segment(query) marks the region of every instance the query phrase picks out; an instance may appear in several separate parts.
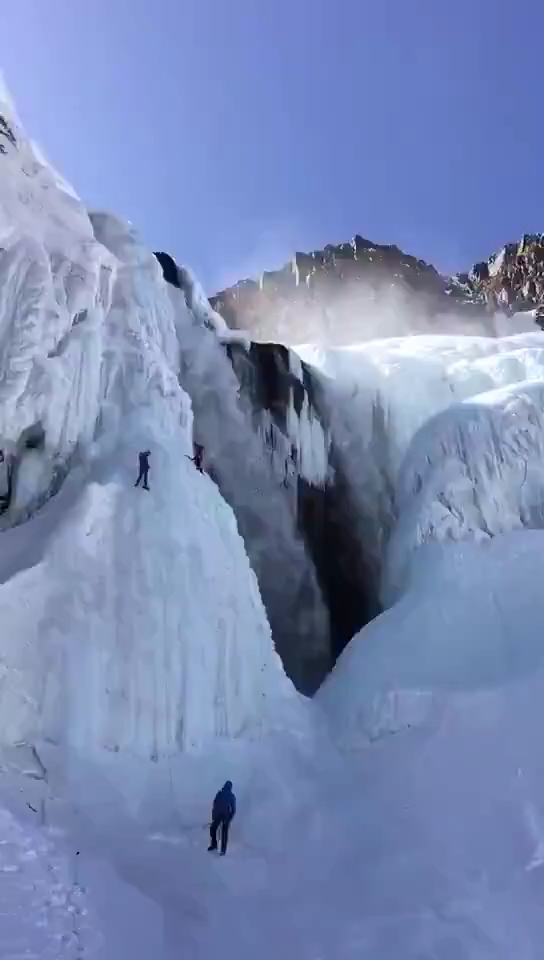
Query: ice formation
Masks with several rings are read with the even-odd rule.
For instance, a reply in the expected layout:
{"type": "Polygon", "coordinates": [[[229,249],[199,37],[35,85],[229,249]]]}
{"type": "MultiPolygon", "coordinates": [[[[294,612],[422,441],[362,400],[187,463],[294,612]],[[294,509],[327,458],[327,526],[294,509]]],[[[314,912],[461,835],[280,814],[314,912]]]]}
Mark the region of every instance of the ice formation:
{"type": "MultiPolygon", "coordinates": [[[[239,380],[216,333],[197,313],[189,316],[179,338],[179,380],[191,400],[194,417],[194,439],[204,446],[207,464],[223,495],[235,511],[252,565],[258,577],[277,647],[292,677],[298,682],[299,689],[304,689],[304,679],[313,675],[323,676],[323,666],[330,662],[328,613],[323,601],[313,565],[298,527],[296,504],[296,478],[288,473],[293,449],[297,452],[300,473],[316,484],[323,484],[327,471],[328,440],[321,425],[306,407],[295,414],[292,398],[289,405],[285,433],[275,428],[267,410],[256,415],[249,402],[243,402],[239,380]],[[291,487],[291,496],[286,488],[288,481],[291,487]]],[[[184,292],[169,284],[163,286],[174,314],[186,317],[184,292]]]]}
{"type": "MultiPolygon", "coordinates": [[[[242,960],[283,956],[288,960],[400,959],[535,960],[543,943],[542,870],[544,863],[544,784],[539,746],[544,688],[544,648],[541,641],[542,469],[544,333],[503,338],[414,337],[337,350],[299,349],[318,375],[326,418],[289,405],[286,431],[267,447],[273,418],[256,426],[239,402],[238,379],[225,357],[225,330],[188,270],[180,290],[165,283],[158,260],[143,248],[132,229],[109,214],[91,215],[29,142],[2,92],[0,110],[0,447],[5,457],[0,466],[0,951],[12,956],[149,960],[233,955],[242,960]],[[354,495],[356,524],[392,606],[353,639],[312,704],[299,697],[283,671],[235,516],[210,477],[200,476],[188,459],[194,446],[193,414],[250,524],[261,547],[277,536],[277,601],[292,603],[295,616],[313,583],[302,563],[288,499],[273,499],[289,446],[294,443],[303,478],[317,485],[326,482],[330,437],[354,495]],[[240,802],[228,857],[220,862],[205,852],[210,799],[225,777],[233,777],[240,802]],[[138,450],[151,449],[151,491],[134,490],[138,450]],[[260,462],[268,450],[278,471],[260,462]]],[[[321,613],[316,606],[306,630],[319,636],[321,613]]],[[[296,357],[290,356],[290,374],[302,376],[296,357]]]]}
{"type": "Polygon", "coordinates": [[[174,306],[156,258],[141,247],[132,228],[108,214],[88,215],[73,193],[64,190],[45,163],[39,160],[5,103],[1,110],[11,135],[3,152],[0,209],[3,357],[0,391],[0,433],[3,450],[12,457],[14,491],[6,517],[8,524],[31,515],[71,471],[61,491],[35,521],[3,533],[4,584],[0,589],[0,618],[4,628],[0,735],[4,743],[50,738],[87,754],[123,750],[154,759],[218,736],[251,735],[285,722],[285,704],[298,702],[274,650],[263,606],[234,517],[210,480],[197,474],[186,458],[192,453],[192,413],[189,399],[178,383],[180,352],[192,329],[192,318],[183,301],[174,306]],[[151,449],[151,493],[132,489],[138,450],[151,449]],[[30,563],[21,544],[31,537],[37,558],[30,563]]]}
{"type": "Polygon", "coordinates": [[[422,543],[465,540],[487,540],[518,528],[544,528],[544,376],[537,380],[526,381],[482,394],[449,408],[429,421],[415,436],[404,459],[397,484],[397,502],[399,517],[388,549],[387,570],[387,590],[399,593],[415,561],[414,554],[422,543]]]}
{"type": "MultiPolygon", "coordinates": [[[[480,337],[422,336],[370,342],[349,348],[323,349],[310,346],[297,347],[297,352],[315,370],[323,388],[323,401],[333,440],[358,508],[357,523],[369,560],[369,568],[375,571],[376,591],[381,587],[385,546],[400,514],[406,505],[398,480],[405,454],[418,431],[440,412],[450,409],[449,422],[453,431],[456,417],[465,415],[455,405],[508,385],[544,380],[544,335],[539,331],[502,338],[480,337]]],[[[487,448],[477,445],[475,455],[487,448]]]]}
{"type": "Polygon", "coordinates": [[[310,402],[299,357],[276,344],[251,345],[237,336],[226,337],[220,316],[217,320],[192,272],[176,263],[168,253],[157,252],[175,314],[185,304],[190,308],[191,325],[180,337],[180,383],[192,400],[195,440],[203,447],[205,467],[236,515],[252,566],[257,575],[275,643],[289,676],[303,693],[313,693],[331,664],[331,624],[312,557],[302,532],[299,511],[299,479],[322,490],[329,472],[329,437],[310,402]]]}
{"type": "MultiPolygon", "coordinates": [[[[389,539],[381,544],[386,610],[353,639],[315,698],[329,719],[334,739],[363,766],[358,807],[345,810],[352,835],[366,834],[359,853],[372,880],[359,886],[357,956],[504,958],[536,958],[544,929],[541,913],[544,790],[538,742],[544,692],[543,601],[539,572],[544,544],[542,513],[543,357],[544,335],[537,333],[498,340],[421,340],[372,345],[349,356],[351,380],[328,388],[348,391],[357,381],[358,352],[364,353],[365,370],[375,365],[369,393],[379,392],[388,417],[378,425],[388,445],[384,476],[378,476],[374,490],[390,492],[389,539]]],[[[374,423],[368,413],[350,473],[373,477],[360,451],[370,452],[374,423]]],[[[364,407],[355,388],[351,425],[364,407]]]]}

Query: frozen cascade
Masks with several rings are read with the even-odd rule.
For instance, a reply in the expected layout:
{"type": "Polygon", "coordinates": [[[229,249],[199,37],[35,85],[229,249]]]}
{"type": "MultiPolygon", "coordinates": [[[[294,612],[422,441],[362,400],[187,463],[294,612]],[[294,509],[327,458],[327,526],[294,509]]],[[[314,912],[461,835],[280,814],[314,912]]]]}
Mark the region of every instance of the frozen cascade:
{"type": "Polygon", "coordinates": [[[60,493],[30,522],[2,533],[0,620],[4,624],[0,679],[0,736],[3,744],[46,738],[93,758],[117,750],[153,760],[216,737],[255,736],[287,723],[297,725],[300,703],[275,651],[259,591],[232,513],[210,480],[197,474],[185,458],[192,453],[192,413],[189,399],[178,383],[180,340],[191,336],[192,318],[183,302],[173,305],[156,258],[141,247],[134,232],[121,221],[105,214],[87,215],[71,191],[65,190],[25,137],[5,103],[1,109],[14,135],[2,156],[0,276],[2,293],[0,328],[4,341],[0,407],[1,435],[7,447],[39,424],[41,439],[19,466],[32,503],[47,493],[47,463],[72,467],[60,493]],[[152,492],[133,490],[138,449],[152,450],[152,492]]]}
{"type": "MultiPolygon", "coordinates": [[[[234,406],[238,409],[238,417],[253,418],[255,427],[264,435],[261,439],[265,444],[271,467],[278,482],[293,480],[293,460],[296,464],[296,474],[312,485],[322,487],[326,484],[329,473],[329,438],[309,401],[308,392],[304,389],[305,375],[302,363],[297,353],[278,344],[252,344],[244,332],[226,327],[225,321],[210,305],[199,282],[187,266],[178,266],[169,254],[159,252],[155,254],[161,265],[164,277],[171,286],[182,291],[185,302],[198,326],[214,332],[217,336],[205,342],[212,343],[215,360],[211,360],[212,350],[207,346],[208,366],[218,363],[217,356],[224,357],[225,350],[217,351],[217,340],[223,345],[236,368],[233,354],[237,346],[236,356],[250,356],[254,349],[258,356],[278,354],[278,368],[283,364],[284,370],[275,369],[273,375],[282,382],[275,385],[282,394],[282,413],[285,420],[284,429],[277,428],[269,409],[259,410],[256,423],[256,410],[240,396],[234,406]]],[[[234,380],[218,370],[219,387],[224,387],[231,416],[233,411],[233,383],[240,394],[239,376],[234,380]]],[[[263,392],[270,391],[271,385],[267,383],[255,384],[263,392]]],[[[177,294],[172,294],[174,305],[180,303],[177,294]]],[[[185,351],[185,339],[182,335],[181,350],[185,351]]],[[[190,366],[188,358],[184,366],[190,366]]],[[[225,366],[221,359],[219,367],[225,366]]]]}
{"type": "Polygon", "coordinates": [[[544,380],[544,333],[537,331],[504,338],[462,336],[420,336],[370,342],[351,347],[324,350],[313,346],[297,346],[297,352],[314,371],[322,386],[322,403],[336,453],[346,477],[357,508],[356,522],[368,561],[369,576],[373,576],[373,591],[381,594],[384,552],[401,510],[397,484],[403,458],[413,438],[430,418],[451,406],[497,388],[530,380],[544,380]]]}
{"type": "Polygon", "coordinates": [[[536,381],[526,381],[483,394],[452,406],[426,423],[415,436],[404,459],[399,478],[397,492],[399,516],[387,553],[385,592],[390,600],[401,591],[414,566],[416,553],[421,545],[467,539],[481,542],[515,529],[544,527],[544,377],[536,381]]]}
{"type": "Polygon", "coordinates": [[[293,446],[297,451],[301,474],[316,485],[324,485],[328,467],[327,438],[320,424],[305,407],[298,414],[289,406],[287,431],[284,435],[274,427],[266,411],[262,412],[260,424],[255,425],[253,411],[240,395],[240,383],[226,354],[224,346],[196,309],[188,329],[182,291],[171,285],[167,285],[174,315],[183,317],[183,327],[178,330],[181,357],[180,382],[191,398],[195,421],[195,439],[204,446],[206,459],[223,495],[234,510],[253,566],[257,574],[277,647],[290,676],[304,692],[312,691],[330,663],[330,633],[328,613],[321,595],[313,564],[298,526],[296,503],[296,483],[284,484],[293,446]]]}

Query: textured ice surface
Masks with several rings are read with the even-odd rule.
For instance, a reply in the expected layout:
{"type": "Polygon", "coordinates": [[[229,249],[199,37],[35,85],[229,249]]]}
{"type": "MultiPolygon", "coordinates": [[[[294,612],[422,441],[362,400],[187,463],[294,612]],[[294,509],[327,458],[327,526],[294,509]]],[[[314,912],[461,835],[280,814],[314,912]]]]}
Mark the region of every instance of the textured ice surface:
{"type": "Polygon", "coordinates": [[[55,472],[72,470],[60,494],[35,518],[3,535],[0,617],[3,633],[0,679],[0,743],[48,737],[86,754],[126,750],[154,760],[166,753],[198,745],[210,737],[252,736],[286,722],[290,704],[297,713],[298,700],[275,652],[262,602],[232,513],[209,478],[199,475],[186,458],[192,453],[192,410],[178,379],[182,341],[194,334],[192,317],[181,297],[174,306],[157,259],[142,247],[130,225],[105,213],[90,216],[40,160],[4,104],[2,110],[12,135],[3,154],[0,193],[0,331],[4,360],[0,374],[0,445],[18,455],[12,514],[41,505],[55,472]],[[138,450],[151,450],[151,491],[134,490],[138,450]],[[22,443],[29,432],[38,442],[22,443]]]}
{"type": "MultiPolygon", "coordinates": [[[[499,388],[530,381],[544,382],[544,333],[537,331],[503,338],[444,336],[421,336],[371,342],[351,347],[323,350],[313,346],[296,347],[301,357],[315,369],[323,384],[325,403],[333,439],[357,505],[360,537],[380,580],[384,546],[405,502],[397,487],[404,457],[413,438],[436,414],[499,388]]],[[[453,431],[456,418],[466,416],[461,406],[458,414],[452,411],[447,422],[453,431]]],[[[485,441],[474,449],[474,455],[487,456],[488,450],[485,441]]]]}
{"type": "Polygon", "coordinates": [[[69,469],[105,458],[112,466],[116,449],[126,448],[127,470],[136,469],[138,449],[152,449],[153,497],[160,483],[165,490],[168,482],[157,473],[161,451],[168,451],[172,488],[179,486],[178,498],[169,504],[178,524],[190,529],[182,490],[193,442],[192,406],[179,381],[189,390],[197,413],[209,458],[222,463],[221,487],[232,504],[248,518],[243,530],[251,545],[251,562],[260,577],[267,575],[267,605],[275,594],[274,607],[286,638],[290,627],[318,661],[328,658],[329,622],[312,563],[307,557],[293,502],[282,485],[293,448],[297,452],[300,472],[313,482],[323,483],[327,468],[327,444],[323,430],[306,406],[297,417],[290,408],[287,438],[277,434],[275,445],[256,432],[250,414],[240,408],[239,384],[220,340],[225,332],[219,316],[212,311],[195,277],[184,267],[184,293],[164,282],[157,258],[143,248],[131,226],[108,214],[88,214],[73,193],[64,189],[12,119],[7,107],[0,105],[13,132],[0,159],[4,176],[0,184],[0,227],[4,224],[0,254],[0,344],[3,360],[0,370],[0,445],[9,460],[9,479],[0,468],[0,496],[10,495],[9,507],[1,522],[5,526],[29,517],[59,486],[69,469]],[[276,568],[272,575],[260,557],[276,568]]]}
{"type": "Polygon", "coordinates": [[[397,491],[399,517],[387,554],[387,590],[398,593],[415,559],[415,553],[421,544],[467,539],[481,541],[518,528],[542,528],[544,524],[544,382],[540,379],[520,383],[483,394],[449,408],[429,421],[416,435],[405,457],[400,473],[397,491]]]}

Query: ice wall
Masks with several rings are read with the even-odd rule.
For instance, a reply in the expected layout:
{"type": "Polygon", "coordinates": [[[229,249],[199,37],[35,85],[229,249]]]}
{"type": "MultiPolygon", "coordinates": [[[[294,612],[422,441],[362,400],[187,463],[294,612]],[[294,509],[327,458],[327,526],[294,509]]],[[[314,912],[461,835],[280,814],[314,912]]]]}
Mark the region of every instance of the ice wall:
{"type": "Polygon", "coordinates": [[[503,338],[422,336],[372,342],[348,348],[322,350],[312,346],[297,347],[297,351],[314,371],[321,384],[324,417],[330,429],[335,450],[356,505],[356,523],[374,580],[374,590],[380,593],[384,552],[387,542],[405,504],[397,490],[399,473],[404,456],[414,436],[433,416],[455,404],[497,388],[529,380],[544,380],[544,334],[536,332],[503,338]]]}
{"type": "Polygon", "coordinates": [[[0,158],[0,332],[4,359],[0,371],[0,430],[3,448],[16,466],[13,499],[5,516],[8,524],[30,517],[27,522],[1,532],[0,617],[3,626],[0,665],[0,745],[45,740],[95,760],[120,753],[148,762],[220,737],[252,737],[285,724],[296,726],[300,703],[275,651],[260,595],[233,515],[210,479],[197,473],[188,460],[193,444],[191,402],[179,384],[180,348],[192,337],[193,318],[182,299],[174,304],[156,258],[142,247],[131,227],[106,213],[88,216],[78,200],[41,161],[4,103],[0,111],[10,131],[0,158]],[[134,490],[138,450],[151,450],[151,491],[134,490]]]}
{"type": "Polygon", "coordinates": [[[277,482],[292,490],[297,477],[316,487],[323,488],[331,477],[330,462],[330,438],[327,430],[318,415],[313,398],[313,380],[297,354],[280,344],[264,343],[252,343],[243,348],[231,343],[226,349],[240,384],[240,400],[250,415],[254,430],[259,432],[277,482]]]}
{"type": "MultiPolygon", "coordinates": [[[[297,511],[297,476],[308,477],[311,482],[323,487],[328,469],[328,437],[311,409],[299,378],[302,374],[298,358],[292,354],[295,370],[274,369],[275,381],[281,376],[281,391],[275,391],[276,383],[266,385],[266,371],[257,367],[257,385],[250,383],[256,370],[246,346],[234,342],[225,347],[191,295],[191,322],[178,330],[180,349],[180,382],[191,398],[195,419],[195,440],[204,446],[205,466],[234,510],[253,567],[256,572],[277,648],[290,676],[302,692],[312,693],[332,663],[329,616],[317,578],[314,563],[306,544],[297,511]],[[268,389],[280,403],[253,402],[253,385],[265,393],[268,389]],[[296,396],[303,397],[295,410],[296,396]]],[[[167,287],[174,314],[185,316],[184,302],[188,295],[181,280],[178,287],[171,278],[167,287]]],[[[173,261],[160,254],[165,277],[173,261]]]]}
{"type": "MultiPolygon", "coordinates": [[[[38,565],[20,571],[0,588],[0,612],[4,626],[1,723],[3,743],[48,738],[94,757],[102,751],[128,751],[136,756],[155,760],[217,737],[254,736],[284,721],[297,698],[275,652],[259,593],[231,513],[209,480],[202,480],[181,463],[186,445],[167,433],[164,446],[154,437],[154,490],[133,490],[133,447],[129,421],[126,439],[111,456],[99,457],[72,505],[67,503],[69,486],[43,510],[60,515],[38,565]]],[[[5,533],[7,550],[30,527],[31,523],[5,533]]]]}
{"type": "Polygon", "coordinates": [[[406,454],[400,473],[397,494],[399,517],[388,551],[385,589],[391,598],[401,590],[415,562],[415,555],[420,545],[465,539],[481,541],[518,528],[540,528],[544,526],[544,381],[526,381],[483,394],[451,407],[428,422],[416,435],[406,454]]]}
{"type": "Polygon", "coordinates": [[[39,155],[15,121],[8,103],[0,99],[0,115],[3,119],[0,195],[0,340],[3,358],[0,369],[0,445],[9,466],[9,489],[2,489],[3,498],[14,493],[19,511],[38,500],[53,484],[80,445],[90,444],[98,409],[104,318],[109,307],[115,266],[107,250],[95,242],[92,225],[81,203],[39,155]],[[24,472],[23,488],[16,494],[18,469],[24,472]],[[32,449],[30,466],[24,463],[28,448],[32,449]]]}

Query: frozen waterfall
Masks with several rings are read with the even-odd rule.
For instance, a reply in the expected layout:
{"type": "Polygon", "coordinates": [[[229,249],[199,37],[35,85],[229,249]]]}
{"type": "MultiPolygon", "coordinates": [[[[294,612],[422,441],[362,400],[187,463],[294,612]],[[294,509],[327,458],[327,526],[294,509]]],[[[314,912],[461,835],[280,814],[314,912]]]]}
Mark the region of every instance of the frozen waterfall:
{"type": "Polygon", "coordinates": [[[0,384],[0,434],[5,454],[16,453],[15,518],[41,506],[56,478],[70,472],[59,494],[30,522],[3,533],[0,617],[3,627],[0,722],[2,743],[50,739],[88,756],[123,751],[154,759],[216,737],[254,736],[297,718],[298,698],[275,651],[262,602],[233,514],[209,479],[196,473],[186,458],[192,453],[192,413],[190,400],[179,384],[180,356],[193,331],[193,319],[183,301],[174,304],[156,258],[141,246],[132,228],[105,213],[88,217],[78,199],[57,180],[3,103],[2,112],[14,135],[2,156],[0,200],[0,331],[4,355],[0,384]],[[138,450],[151,449],[151,493],[133,489],[138,450]],[[20,443],[30,430],[33,444],[20,443]]]}

